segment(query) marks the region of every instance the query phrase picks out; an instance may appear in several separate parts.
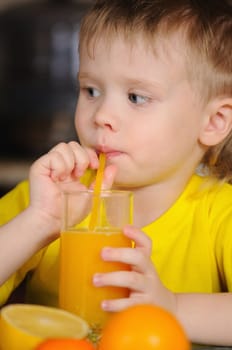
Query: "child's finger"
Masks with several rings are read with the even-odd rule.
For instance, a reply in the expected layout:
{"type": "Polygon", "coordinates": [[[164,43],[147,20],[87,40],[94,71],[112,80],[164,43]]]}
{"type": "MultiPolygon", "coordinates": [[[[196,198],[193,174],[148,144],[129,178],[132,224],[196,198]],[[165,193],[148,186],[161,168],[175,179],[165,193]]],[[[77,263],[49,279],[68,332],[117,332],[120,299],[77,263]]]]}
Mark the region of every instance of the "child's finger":
{"type": "MultiPolygon", "coordinates": [[[[107,190],[111,189],[114,182],[115,177],[117,169],[115,165],[108,165],[110,166],[106,166],[103,177],[102,188],[102,190],[107,190]]],[[[95,183],[96,178],[91,185],[90,188],[93,189],[94,189],[95,183]]]]}
{"type": "Polygon", "coordinates": [[[71,146],[69,144],[62,142],[57,145],[50,150],[47,155],[46,154],[43,159],[42,157],[41,166],[47,167],[53,180],[63,180],[72,173],[73,170],[75,166],[75,160],[74,153],[71,146]]]}
{"type": "Polygon", "coordinates": [[[103,273],[105,274],[97,273],[95,274],[93,278],[93,282],[96,287],[109,286],[128,288],[128,289],[133,290],[139,292],[145,292],[147,288],[146,287],[145,279],[143,274],[133,271],[113,271],[115,272],[103,273]]]}
{"type": "Polygon", "coordinates": [[[50,177],[54,180],[52,181],[57,181],[61,175],[62,177],[64,173],[66,168],[66,164],[62,156],[59,152],[54,151],[53,153],[49,153],[41,157],[36,161],[35,161],[30,170],[30,176],[35,175],[36,177],[41,176],[45,176],[50,177]]]}
{"type": "Polygon", "coordinates": [[[135,248],[137,249],[131,248],[116,248],[106,247],[102,249],[101,256],[104,261],[115,261],[120,262],[131,265],[131,266],[133,270],[144,274],[146,273],[153,272],[154,268],[149,256],[147,256],[142,250],[135,248]]]}
{"type": "Polygon", "coordinates": [[[78,178],[82,176],[87,168],[89,167],[93,168],[97,167],[98,163],[98,159],[95,151],[85,148],[83,148],[78,142],[72,141],[68,143],[61,143],[52,148],[47,155],[49,161],[50,161],[49,165],[52,171],[52,177],[57,179],[64,180],[68,176],[73,175],[78,178]]]}
{"type": "Polygon", "coordinates": [[[71,166],[68,166],[68,164],[66,160],[64,158],[61,153],[55,151],[51,154],[48,154],[48,158],[50,171],[50,176],[53,180],[54,181],[60,181],[65,179],[70,172],[71,168],[71,166]]]}
{"type": "Polygon", "coordinates": [[[66,160],[71,162],[67,165],[71,166],[69,168],[77,178],[81,177],[84,173],[87,168],[91,166],[91,162],[93,157],[93,153],[90,153],[87,149],[82,147],[79,143],[72,141],[67,144],[68,152],[63,154],[66,158],[66,160]]]}
{"type": "Polygon", "coordinates": [[[137,228],[131,225],[128,225],[123,228],[123,230],[124,234],[133,241],[134,241],[136,248],[140,248],[149,256],[151,256],[152,250],[152,242],[151,240],[144,232],[137,228]]]}
{"type": "Polygon", "coordinates": [[[111,165],[107,166],[104,173],[103,180],[102,189],[105,190],[111,189],[114,182],[115,177],[117,170],[116,166],[114,165],[111,165]]]}
{"type": "Polygon", "coordinates": [[[82,148],[86,151],[87,155],[88,153],[89,163],[89,167],[92,169],[97,169],[99,165],[99,159],[95,150],[91,148],[85,147],[82,148]]]}
{"type": "Polygon", "coordinates": [[[102,301],[101,306],[103,310],[111,312],[118,312],[123,310],[131,306],[144,303],[142,299],[140,298],[138,298],[138,300],[134,298],[122,298],[122,299],[104,300],[102,301]]]}
{"type": "Polygon", "coordinates": [[[98,168],[99,162],[96,152],[92,149],[86,147],[82,147],[79,143],[73,141],[69,143],[69,147],[72,149],[75,163],[74,173],[77,177],[81,177],[83,175],[87,168],[96,169],[98,168]]]}

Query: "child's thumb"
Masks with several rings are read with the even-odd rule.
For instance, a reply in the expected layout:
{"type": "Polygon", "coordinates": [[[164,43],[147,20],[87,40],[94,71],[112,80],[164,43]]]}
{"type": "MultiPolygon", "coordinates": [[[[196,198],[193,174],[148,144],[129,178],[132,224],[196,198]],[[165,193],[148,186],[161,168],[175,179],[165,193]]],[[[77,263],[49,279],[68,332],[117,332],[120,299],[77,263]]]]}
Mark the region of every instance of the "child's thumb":
{"type": "Polygon", "coordinates": [[[103,190],[107,190],[111,189],[112,186],[114,182],[115,177],[117,170],[116,166],[112,164],[112,165],[107,166],[105,169],[103,179],[102,188],[103,190]]]}

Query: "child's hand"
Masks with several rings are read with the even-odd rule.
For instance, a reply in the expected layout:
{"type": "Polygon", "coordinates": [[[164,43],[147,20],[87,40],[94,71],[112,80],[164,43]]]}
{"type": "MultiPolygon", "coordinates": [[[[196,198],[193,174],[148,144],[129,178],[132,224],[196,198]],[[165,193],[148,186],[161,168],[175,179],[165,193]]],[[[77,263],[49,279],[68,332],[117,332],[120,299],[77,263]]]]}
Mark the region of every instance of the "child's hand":
{"type": "MultiPolygon", "coordinates": [[[[62,190],[74,190],[87,189],[79,180],[86,170],[88,168],[93,169],[97,169],[99,165],[98,157],[95,151],[91,149],[82,147],[78,142],[70,142],[68,143],[61,143],[56,146],[49,152],[35,161],[31,168],[29,177],[30,183],[30,210],[33,210],[33,214],[36,212],[41,218],[43,217],[45,224],[51,235],[54,234],[58,235],[61,225],[61,194],[62,190]]],[[[105,170],[104,177],[104,188],[111,188],[116,169],[112,166],[108,166],[105,170]]]]}
{"type": "Polygon", "coordinates": [[[151,260],[151,240],[141,231],[131,226],[126,226],[124,230],[125,235],[135,242],[135,248],[104,248],[102,251],[102,258],[106,261],[116,261],[128,264],[131,266],[131,271],[122,271],[103,274],[96,274],[94,277],[94,282],[95,286],[117,286],[129,288],[130,292],[129,298],[125,299],[107,300],[103,301],[102,306],[105,311],[119,311],[132,305],[146,303],[156,304],[166,308],[175,313],[175,295],[165,288],[161,282],[151,260]]]}

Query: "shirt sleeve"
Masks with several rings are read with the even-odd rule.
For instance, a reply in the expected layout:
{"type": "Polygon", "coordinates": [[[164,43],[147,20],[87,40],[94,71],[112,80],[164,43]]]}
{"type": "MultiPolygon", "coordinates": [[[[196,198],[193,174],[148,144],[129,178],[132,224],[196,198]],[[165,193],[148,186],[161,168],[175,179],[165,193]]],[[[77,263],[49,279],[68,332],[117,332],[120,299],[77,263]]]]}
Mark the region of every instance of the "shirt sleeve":
{"type": "Polygon", "coordinates": [[[211,215],[213,217],[212,224],[212,230],[214,238],[214,249],[217,263],[218,271],[220,276],[222,291],[227,292],[232,292],[232,186],[228,185],[225,191],[224,191],[215,198],[213,208],[211,215]]]}
{"type": "Polygon", "coordinates": [[[215,247],[216,257],[220,277],[222,286],[222,291],[227,292],[232,292],[232,212],[230,216],[221,221],[221,226],[219,230],[217,235],[217,239],[215,243],[215,247]]]}
{"type": "MultiPolygon", "coordinates": [[[[12,219],[27,207],[29,202],[29,185],[27,181],[23,181],[13,189],[13,190],[9,192],[0,199],[0,226],[3,225],[12,219]]],[[[3,305],[7,300],[15,288],[22,282],[28,271],[29,271],[36,267],[36,266],[40,260],[42,254],[42,250],[26,263],[14,274],[0,287],[0,305],[3,305]]]]}
{"type": "Polygon", "coordinates": [[[8,222],[9,221],[21,212],[28,206],[29,202],[29,185],[27,181],[22,181],[24,182],[19,183],[16,187],[5,195],[0,199],[0,225],[2,225],[8,222]]]}

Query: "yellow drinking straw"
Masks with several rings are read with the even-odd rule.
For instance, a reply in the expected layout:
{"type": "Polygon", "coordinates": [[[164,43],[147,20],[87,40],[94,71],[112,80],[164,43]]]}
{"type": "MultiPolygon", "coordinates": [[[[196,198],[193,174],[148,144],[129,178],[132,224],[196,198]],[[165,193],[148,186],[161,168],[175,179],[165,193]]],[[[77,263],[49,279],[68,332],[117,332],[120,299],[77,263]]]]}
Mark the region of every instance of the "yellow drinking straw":
{"type": "Polygon", "coordinates": [[[99,167],[97,171],[95,184],[94,187],[94,192],[92,208],[91,213],[89,226],[89,230],[92,231],[95,229],[97,222],[99,208],[100,202],[100,193],[102,185],[104,170],[106,161],[106,157],[104,153],[100,153],[99,158],[99,167]]]}

